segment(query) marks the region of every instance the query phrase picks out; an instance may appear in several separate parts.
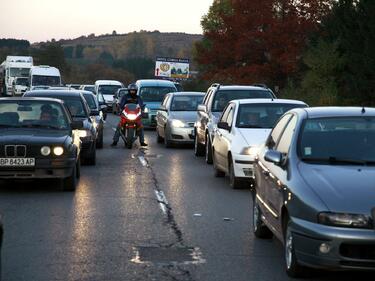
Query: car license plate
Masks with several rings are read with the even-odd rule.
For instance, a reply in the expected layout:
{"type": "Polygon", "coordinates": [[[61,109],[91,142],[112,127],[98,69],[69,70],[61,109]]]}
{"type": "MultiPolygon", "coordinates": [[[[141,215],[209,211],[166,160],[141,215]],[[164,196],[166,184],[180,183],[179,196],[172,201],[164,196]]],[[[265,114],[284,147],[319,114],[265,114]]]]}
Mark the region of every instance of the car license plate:
{"type": "Polygon", "coordinates": [[[35,158],[0,158],[0,167],[31,167],[35,166],[35,158]]]}

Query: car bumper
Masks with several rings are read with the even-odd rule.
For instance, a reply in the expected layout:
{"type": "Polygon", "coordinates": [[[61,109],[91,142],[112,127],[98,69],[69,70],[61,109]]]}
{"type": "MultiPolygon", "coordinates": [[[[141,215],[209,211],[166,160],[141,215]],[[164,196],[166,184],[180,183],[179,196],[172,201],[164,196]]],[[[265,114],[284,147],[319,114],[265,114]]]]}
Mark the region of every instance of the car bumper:
{"type": "Polygon", "coordinates": [[[29,168],[0,168],[0,179],[34,179],[57,178],[65,178],[70,176],[74,167],[75,169],[76,163],[76,158],[68,158],[66,159],[56,159],[52,160],[48,159],[36,159],[35,167],[29,168]]]}
{"type": "Polygon", "coordinates": [[[293,217],[291,227],[294,239],[296,255],[299,262],[304,265],[317,268],[341,270],[375,270],[375,229],[355,229],[335,227],[328,226],[310,222],[293,217]],[[321,253],[320,248],[323,243],[329,246],[330,250],[328,253],[321,253]]]}
{"type": "Polygon", "coordinates": [[[149,128],[156,128],[157,124],[156,119],[156,112],[150,112],[148,113],[147,114],[147,118],[142,118],[142,123],[144,127],[149,128]]]}
{"type": "Polygon", "coordinates": [[[235,175],[237,177],[247,179],[253,179],[254,177],[254,157],[247,155],[233,154],[234,163],[233,164],[235,175]]]}
{"type": "Polygon", "coordinates": [[[170,131],[168,138],[171,142],[175,143],[179,143],[183,144],[184,143],[189,144],[193,144],[195,135],[194,134],[194,127],[182,128],[172,127],[171,126],[170,131]]]}
{"type": "Polygon", "coordinates": [[[81,157],[85,158],[90,157],[91,153],[92,153],[93,149],[95,149],[96,142],[97,141],[91,138],[89,139],[85,139],[81,138],[82,143],[81,156],[81,157]]]}

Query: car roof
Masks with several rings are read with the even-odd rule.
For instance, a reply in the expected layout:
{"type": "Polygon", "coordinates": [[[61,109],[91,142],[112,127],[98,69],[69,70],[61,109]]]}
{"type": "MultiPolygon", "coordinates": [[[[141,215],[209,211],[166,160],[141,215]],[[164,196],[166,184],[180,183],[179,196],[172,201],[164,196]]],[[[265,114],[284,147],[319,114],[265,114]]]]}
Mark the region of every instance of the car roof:
{"type": "Polygon", "coordinates": [[[169,94],[172,95],[190,95],[203,96],[207,93],[203,92],[192,92],[184,91],[182,92],[173,92],[169,94]]]}
{"type": "Polygon", "coordinates": [[[95,83],[95,85],[121,85],[123,84],[119,81],[115,80],[97,80],[95,83]]]}
{"type": "Polygon", "coordinates": [[[243,85],[220,85],[220,87],[212,87],[214,88],[218,88],[220,90],[255,90],[270,91],[270,89],[262,87],[257,86],[243,85]]]}
{"type": "Polygon", "coordinates": [[[297,100],[287,99],[274,99],[270,98],[268,99],[255,98],[251,99],[242,99],[230,101],[232,102],[240,104],[263,104],[267,103],[280,104],[292,104],[307,105],[305,102],[297,100]]]}
{"type": "Polygon", "coordinates": [[[56,90],[44,89],[46,90],[41,90],[29,91],[24,94],[26,98],[27,97],[37,96],[40,97],[50,97],[53,95],[61,97],[81,97],[82,90],[56,90]]]}
{"type": "Polygon", "coordinates": [[[0,102],[3,101],[48,101],[63,104],[63,101],[59,99],[55,98],[45,97],[0,97],[0,102]]]}
{"type": "Polygon", "coordinates": [[[295,110],[298,112],[302,110],[307,114],[307,118],[313,118],[336,117],[350,117],[348,116],[356,117],[371,116],[375,117],[375,108],[365,107],[338,107],[329,106],[325,107],[315,107],[307,108],[297,110],[297,109],[293,109],[293,111],[295,110]]]}
{"type": "Polygon", "coordinates": [[[174,83],[168,80],[149,79],[143,79],[141,80],[137,80],[136,83],[139,86],[171,86],[175,87],[174,83]]]}

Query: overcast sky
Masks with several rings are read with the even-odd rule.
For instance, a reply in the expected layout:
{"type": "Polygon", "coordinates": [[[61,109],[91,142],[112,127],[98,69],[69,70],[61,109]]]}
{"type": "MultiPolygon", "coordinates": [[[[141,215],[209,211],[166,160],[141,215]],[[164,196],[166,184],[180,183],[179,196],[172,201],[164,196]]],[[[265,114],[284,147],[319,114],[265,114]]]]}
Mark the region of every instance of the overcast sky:
{"type": "Polygon", "coordinates": [[[0,38],[9,38],[24,39],[34,42],[50,40],[54,38],[58,40],[64,38],[73,38],[92,33],[101,34],[110,33],[115,30],[119,33],[124,33],[143,30],[151,31],[156,30],[163,32],[173,32],[202,33],[200,22],[201,17],[206,14],[213,0],[0,0],[0,38]]]}

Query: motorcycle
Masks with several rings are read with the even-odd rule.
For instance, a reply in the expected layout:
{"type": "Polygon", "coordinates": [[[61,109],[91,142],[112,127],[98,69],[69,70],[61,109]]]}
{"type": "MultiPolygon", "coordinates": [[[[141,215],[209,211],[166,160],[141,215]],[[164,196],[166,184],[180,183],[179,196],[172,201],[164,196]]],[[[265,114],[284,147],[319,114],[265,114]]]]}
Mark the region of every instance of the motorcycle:
{"type": "Polygon", "coordinates": [[[131,149],[135,140],[137,139],[139,126],[141,126],[142,112],[142,108],[137,104],[126,104],[121,114],[121,122],[120,120],[121,127],[120,134],[125,143],[126,147],[129,149],[131,149]]]}

